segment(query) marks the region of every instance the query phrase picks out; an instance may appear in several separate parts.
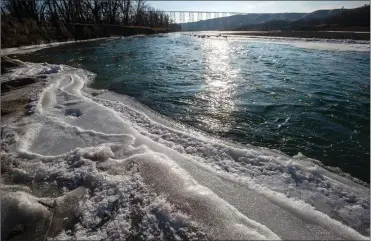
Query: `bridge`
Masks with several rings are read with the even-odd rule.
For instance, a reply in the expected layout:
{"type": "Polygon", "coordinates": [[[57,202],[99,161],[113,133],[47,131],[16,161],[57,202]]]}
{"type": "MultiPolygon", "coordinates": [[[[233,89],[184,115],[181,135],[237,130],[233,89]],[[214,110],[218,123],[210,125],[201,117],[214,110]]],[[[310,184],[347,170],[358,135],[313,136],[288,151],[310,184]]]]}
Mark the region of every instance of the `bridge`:
{"type": "Polygon", "coordinates": [[[221,23],[228,24],[228,17],[238,15],[245,15],[248,13],[236,12],[219,12],[199,11],[164,11],[162,12],[169,16],[171,23],[180,25],[182,30],[185,31],[196,30],[199,24],[205,24],[211,28],[216,25],[221,23]],[[213,20],[203,23],[200,22],[204,20],[213,20]]]}
{"type": "Polygon", "coordinates": [[[195,11],[164,11],[164,13],[168,15],[173,23],[181,24],[198,21],[221,18],[227,17],[235,15],[242,15],[247,13],[231,12],[223,12],[195,11]]]}
{"type": "MultiPolygon", "coordinates": [[[[127,15],[128,9],[125,13],[125,7],[120,6],[122,0],[86,0],[87,3],[80,0],[12,0],[14,6],[19,9],[19,6],[23,6],[25,9],[33,4],[35,5],[31,8],[30,12],[37,11],[44,16],[49,16],[53,8],[54,12],[59,11],[64,11],[68,13],[68,11],[73,11],[70,15],[68,19],[69,23],[76,23],[75,14],[76,11],[80,11],[84,7],[89,10],[85,5],[88,3],[99,3],[99,5],[90,6],[91,14],[97,14],[101,17],[107,13],[112,13],[109,11],[116,11],[120,18],[121,17],[126,14],[126,18],[130,18],[132,16],[127,15]],[[77,2],[82,3],[82,5],[73,5],[77,2]],[[24,2],[30,5],[22,5],[21,2],[24,2]],[[104,5],[107,9],[103,9],[104,5]],[[93,12],[95,11],[102,11],[100,12],[93,12]],[[61,6],[55,4],[57,3],[61,6]]],[[[170,23],[180,25],[182,30],[188,30],[197,29],[197,26],[204,25],[202,26],[214,27],[223,24],[228,24],[229,16],[241,15],[245,15],[248,13],[236,12],[225,12],[203,11],[171,11],[151,10],[145,9],[142,13],[148,13],[152,12],[161,13],[168,16],[170,23]]],[[[0,4],[2,12],[6,2],[2,1],[0,4]]],[[[84,13],[89,11],[85,10],[84,13]]]]}

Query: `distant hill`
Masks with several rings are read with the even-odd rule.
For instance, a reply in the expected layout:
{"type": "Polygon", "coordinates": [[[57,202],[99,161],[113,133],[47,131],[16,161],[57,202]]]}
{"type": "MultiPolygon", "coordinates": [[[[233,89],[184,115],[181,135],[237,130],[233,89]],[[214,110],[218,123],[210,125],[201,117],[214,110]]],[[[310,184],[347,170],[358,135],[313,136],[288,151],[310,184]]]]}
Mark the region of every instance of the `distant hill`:
{"type": "Polygon", "coordinates": [[[200,31],[205,30],[350,30],[369,31],[370,21],[370,6],[368,5],[363,7],[352,9],[318,10],[311,13],[271,13],[255,14],[237,15],[194,22],[183,25],[184,30],[200,31]]]}
{"type": "Polygon", "coordinates": [[[300,18],[301,20],[318,19],[325,19],[331,16],[333,16],[339,14],[343,12],[348,11],[348,9],[335,9],[331,10],[319,10],[306,14],[302,17],[300,18]]]}
{"type": "Polygon", "coordinates": [[[247,26],[252,25],[257,25],[262,24],[266,22],[278,20],[285,21],[291,21],[296,20],[305,15],[307,13],[270,13],[256,14],[252,13],[252,14],[241,15],[237,15],[212,19],[204,20],[196,22],[187,23],[183,25],[186,31],[187,30],[199,31],[206,30],[230,30],[247,26]]]}
{"type": "Polygon", "coordinates": [[[369,31],[370,21],[370,6],[359,7],[361,8],[351,9],[338,9],[332,10],[318,14],[319,11],[314,12],[309,15],[299,19],[291,22],[285,26],[286,29],[299,30],[343,30],[351,28],[351,27],[356,28],[364,27],[364,29],[369,31]]]}

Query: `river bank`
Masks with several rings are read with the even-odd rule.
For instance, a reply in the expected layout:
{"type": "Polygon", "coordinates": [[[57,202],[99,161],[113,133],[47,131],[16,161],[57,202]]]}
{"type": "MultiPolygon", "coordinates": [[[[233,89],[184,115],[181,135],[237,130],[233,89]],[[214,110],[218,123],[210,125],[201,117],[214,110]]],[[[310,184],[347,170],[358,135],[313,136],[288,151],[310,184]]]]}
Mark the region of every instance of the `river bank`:
{"type": "Polygon", "coordinates": [[[140,34],[153,34],[169,32],[169,29],[134,26],[113,25],[101,24],[69,24],[45,22],[38,22],[30,19],[18,20],[5,20],[1,22],[1,29],[2,33],[1,38],[1,48],[10,48],[31,45],[78,40],[83,40],[119,36],[128,36],[140,34]]]}
{"type": "Polygon", "coordinates": [[[370,40],[370,32],[336,31],[228,31],[227,33],[231,35],[236,35],[255,36],[278,37],[287,37],[300,38],[304,38],[333,39],[340,39],[363,40],[370,40]]]}

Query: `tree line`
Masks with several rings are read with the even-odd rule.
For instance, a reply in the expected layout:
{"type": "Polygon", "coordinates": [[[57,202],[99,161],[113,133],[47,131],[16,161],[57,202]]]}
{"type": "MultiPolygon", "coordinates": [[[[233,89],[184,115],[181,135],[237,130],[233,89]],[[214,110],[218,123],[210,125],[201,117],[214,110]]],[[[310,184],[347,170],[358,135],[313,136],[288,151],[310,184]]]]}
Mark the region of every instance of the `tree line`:
{"type": "Polygon", "coordinates": [[[171,22],[168,15],[161,11],[155,9],[150,6],[143,0],[1,0],[1,16],[3,20],[10,17],[17,19],[32,19],[36,21],[44,21],[70,23],[91,24],[119,24],[127,26],[145,26],[152,27],[167,28],[171,22]]]}

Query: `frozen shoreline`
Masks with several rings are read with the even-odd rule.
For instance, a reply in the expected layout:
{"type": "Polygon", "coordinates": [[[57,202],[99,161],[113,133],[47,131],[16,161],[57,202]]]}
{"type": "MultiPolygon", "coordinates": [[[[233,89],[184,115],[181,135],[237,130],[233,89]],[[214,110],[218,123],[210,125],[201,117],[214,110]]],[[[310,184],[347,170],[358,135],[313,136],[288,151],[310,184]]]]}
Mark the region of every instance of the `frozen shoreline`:
{"type": "Polygon", "coordinates": [[[94,41],[105,40],[118,39],[123,37],[106,37],[104,38],[99,38],[83,40],[66,41],[60,42],[55,42],[44,44],[35,45],[31,45],[19,47],[1,49],[1,56],[4,56],[14,54],[22,54],[34,52],[42,49],[47,48],[53,47],[66,44],[81,43],[94,41]]]}
{"type": "Polygon", "coordinates": [[[28,203],[23,211],[41,215],[52,231],[38,235],[58,235],[57,239],[73,237],[80,239],[113,238],[127,238],[144,232],[145,238],[164,236],[190,238],[201,237],[231,239],[367,239],[354,230],[334,219],[335,217],[369,236],[369,188],[355,183],[348,179],[329,172],[302,157],[291,158],[278,152],[256,147],[243,147],[210,138],[201,134],[189,132],[180,126],[174,128],[159,116],[150,112],[125,96],[103,91],[93,91],[83,87],[94,77],[93,73],[63,65],[55,65],[26,63],[26,66],[14,70],[13,77],[47,75],[47,84],[32,104],[34,113],[3,126],[3,160],[7,160],[3,183],[9,185],[20,184],[14,188],[2,185],[8,195],[1,201],[13,205],[28,203]],[[81,202],[71,210],[62,212],[57,208],[66,206],[71,195],[81,202]],[[159,225],[161,219],[166,221],[171,232],[159,225]],[[141,222],[136,226],[131,222],[140,215],[141,222]],[[62,222],[67,215],[72,222],[62,222]],[[54,219],[50,213],[57,212],[54,219]],[[47,205],[54,207],[51,212],[47,205]],[[294,228],[296,232],[286,232],[294,228]],[[57,191],[50,195],[52,189],[57,191]]]}
{"type": "MultiPolygon", "coordinates": [[[[247,38],[252,41],[259,41],[268,42],[273,41],[277,43],[293,45],[297,47],[302,48],[325,50],[348,51],[359,51],[366,52],[370,51],[370,41],[364,40],[340,39],[331,39],[309,38],[288,37],[272,36],[265,36],[253,35],[255,36],[233,34],[229,35],[229,32],[225,32],[229,37],[229,39],[233,41],[234,38],[247,38]]],[[[133,38],[147,35],[132,35],[134,36],[122,37],[112,37],[83,40],[56,42],[45,44],[25,46],[13,48],[9,48],[1,49],[1,56],[2,56],[31,53],[45,48],[48,48],[66,44],[80,43],[87,42],[103,40],[115,40],[125,38],[133,38]]],[[[170,34],[193,34],[197,33],[201,35],[209,34],[214,38],[217,34],[214,32],[205,32],[193,32],[189,33],[185,32],[181,33],[167,33],[170,34]]],[[[163,35],[165,34],[156,34],[151,36],[163,35]]],[[[217,32],[218,34],[223,32],[217,32]]]]}

